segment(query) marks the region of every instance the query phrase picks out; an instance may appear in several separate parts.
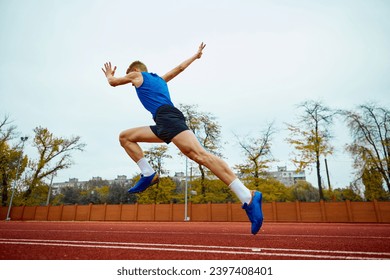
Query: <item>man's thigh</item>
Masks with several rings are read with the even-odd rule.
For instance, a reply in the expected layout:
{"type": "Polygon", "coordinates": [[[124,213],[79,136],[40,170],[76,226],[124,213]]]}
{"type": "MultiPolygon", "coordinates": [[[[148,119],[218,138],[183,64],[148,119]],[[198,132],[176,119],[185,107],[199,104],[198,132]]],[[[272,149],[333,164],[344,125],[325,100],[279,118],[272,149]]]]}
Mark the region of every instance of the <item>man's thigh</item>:
{"type": "Polygon", "coordinates": [[[142,142],[155,143],[159,143],[163,142],[160,138],[159,139],[151,129],[150,126],[143,126],[141,127],[132,128],[121,132],[120,137],[120,138],[124,138],[129,141],[134,142],[142,142]]]}
{"type": "Polygon", "coordinates": [[[189,155],[194,153],[197,154],[205,152],[204,148],[201,146],[198,140],[192,131],[188,130],[186,130],[176,135],[172,140],[172,141],[184,154],[189,155]]]}

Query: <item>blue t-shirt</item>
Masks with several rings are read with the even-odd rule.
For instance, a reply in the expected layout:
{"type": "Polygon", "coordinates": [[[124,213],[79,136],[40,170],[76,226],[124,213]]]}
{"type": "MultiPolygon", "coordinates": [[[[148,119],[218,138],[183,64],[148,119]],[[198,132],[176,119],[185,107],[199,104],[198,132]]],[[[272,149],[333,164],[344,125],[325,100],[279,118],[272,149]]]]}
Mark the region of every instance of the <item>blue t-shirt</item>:
{"type": "Polygon", "coordinates": [[[136,89],[137,94],[139,99],[144,107],[155,117],[158,108],[163,105],[171,105],[173,106],[166,81],[156,74],[154,73],[142,72],[143,82],[141,86],[136,89]]]}

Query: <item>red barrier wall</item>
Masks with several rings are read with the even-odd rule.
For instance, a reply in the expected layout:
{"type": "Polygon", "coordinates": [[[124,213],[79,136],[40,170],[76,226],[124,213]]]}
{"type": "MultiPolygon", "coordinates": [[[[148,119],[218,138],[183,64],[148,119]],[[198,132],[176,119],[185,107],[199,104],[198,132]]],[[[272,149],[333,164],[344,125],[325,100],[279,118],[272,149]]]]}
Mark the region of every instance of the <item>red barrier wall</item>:
{"type": "MultiPolygon", "coordinates": [[[[91,205],[32,206],[26,206],[12,207],[10,215],[11,220],[68,221],[183,221],[185,208],[184,204],[166,204],[102,205],[91,205]]],[[[382,223],[390,223],[390,202],[352,202],[348,201],[342,202],[279,202],[263,203],[264,221],[281,222],[357,222],[382,223]]],[[[241,209],[241,204],[234,204],[230,203],[222,204],[196,204],[188,203],[187,214],[191,221],[203,221],[207,222],[211,221],[220,222],[230,221],[235,222],[248,220],[244,210],[241,209]]],[[[7,215],[8,207],[0,207],[0,219],[5,220],[7,215]]]]}

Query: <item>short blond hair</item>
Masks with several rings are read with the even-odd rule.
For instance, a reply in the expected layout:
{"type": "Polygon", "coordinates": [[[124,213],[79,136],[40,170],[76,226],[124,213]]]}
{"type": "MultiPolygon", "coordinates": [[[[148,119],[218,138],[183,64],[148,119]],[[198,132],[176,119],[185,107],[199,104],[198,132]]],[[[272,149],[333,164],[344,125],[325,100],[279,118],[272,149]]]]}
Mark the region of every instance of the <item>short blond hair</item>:
{"type": "Polygon", "coordinates": [[[126,72],[126,74],[127,74],[132,71],[136,68],[142,72],[148,72],[146,65],[140,61],[135,61],[131,63],[126,72]]]}

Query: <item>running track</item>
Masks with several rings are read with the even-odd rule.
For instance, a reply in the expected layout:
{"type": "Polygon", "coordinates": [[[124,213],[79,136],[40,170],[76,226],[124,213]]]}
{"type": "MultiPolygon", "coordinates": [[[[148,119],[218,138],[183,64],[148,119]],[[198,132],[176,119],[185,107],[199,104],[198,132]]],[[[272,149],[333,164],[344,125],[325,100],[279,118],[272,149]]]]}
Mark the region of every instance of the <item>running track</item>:
{"type": "Polygon", "coordinates": [[[250,223],[204,222],[36,222],[0,221],[0,259],[5,260],[67,260],[75,260],[79,259],[92,260],[176,260],[300,260],[311,259],[315,260],[376,259],[390,259],[390,224],[348,224],[326,223],[266,223],[256,237],[249,233],[250,223]]]}

